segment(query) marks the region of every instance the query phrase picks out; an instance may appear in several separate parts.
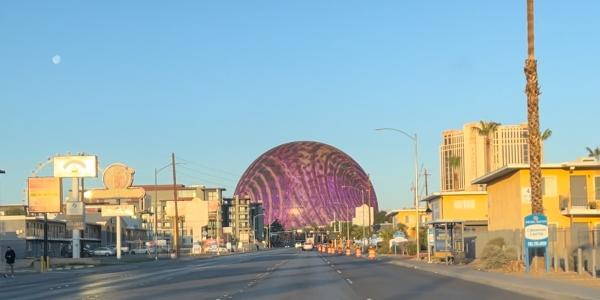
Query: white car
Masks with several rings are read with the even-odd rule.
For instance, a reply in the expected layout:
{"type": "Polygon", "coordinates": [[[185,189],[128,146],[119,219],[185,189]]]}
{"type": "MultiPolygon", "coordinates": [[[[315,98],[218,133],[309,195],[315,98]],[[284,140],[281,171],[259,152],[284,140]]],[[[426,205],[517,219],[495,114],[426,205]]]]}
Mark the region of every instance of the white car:
{"type": "Polygon", "coordinates": [[[295,243],[295,248],[298,249],[302,248],[303,247],[302,243],[298,242],[295,243]]]}
{"type": "Polygon", "coordinates": [[[302,248],[304,252],[305,251],[312,251],[314,246],[313,245],[312,243],[304,243],[302,248]]]}
{"type": "Polygon", "coordinates": [[[129,251],[130,256],[131,255],[143,254],[147,254],[149,253],[149,249],[145,248],[134,248],[129,251]]]}
{"type": "Polygon", "coordinates": [[[107,247],[99,247],[93,250],[93,255],[96,256],[115,256],[116,254],[114,249],[107,247]]]}

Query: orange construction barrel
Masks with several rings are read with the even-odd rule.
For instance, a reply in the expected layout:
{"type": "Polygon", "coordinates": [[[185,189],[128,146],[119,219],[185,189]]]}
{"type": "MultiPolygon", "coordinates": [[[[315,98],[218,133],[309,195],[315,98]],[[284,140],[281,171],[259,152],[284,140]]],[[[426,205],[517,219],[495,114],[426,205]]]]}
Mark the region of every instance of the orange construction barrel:
{"type": "Polygon", "coordinates": [[[351,249],[350,248],[346,248],[346,253],[345,251],[346,256],[351,256],[351,249]]]}
{"type": "Polygon", "coordinates": [[[355,252],[355,256],[358,258],[360,258],[362,255],[362,250],[360,248],[356,248],[355,252]]]}
{"type": "Polygon", "coordinates": [[[368,259],[371,260],[375,260],[376,258],[376,252],[375,248],[369,248],[368,253],[368,259]]]}

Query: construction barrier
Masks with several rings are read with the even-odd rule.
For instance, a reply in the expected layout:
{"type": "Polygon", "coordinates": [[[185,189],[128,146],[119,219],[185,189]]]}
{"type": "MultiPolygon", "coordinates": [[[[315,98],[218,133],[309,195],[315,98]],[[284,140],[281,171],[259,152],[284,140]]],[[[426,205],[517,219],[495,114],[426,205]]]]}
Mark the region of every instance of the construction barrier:
{"type": "Polygon", "coordinates": [[[376,258],[376,249],[374,248],[369,248],[368,253],[368,259],[371,260],[375,260],[376,258]]]}
{"type": "Polygon", "coordinates": [[[362,250],[360,248],[356,248],[355,252],[355,256],[358,258],[360,258],[362,255],[362,250]]]}
{"type": "Polygon", "coordinates": [[[346,248],[346,254],[345,252],[346,256],[351,256],[352,255],[351,250],[350,248],[346,248]]]}

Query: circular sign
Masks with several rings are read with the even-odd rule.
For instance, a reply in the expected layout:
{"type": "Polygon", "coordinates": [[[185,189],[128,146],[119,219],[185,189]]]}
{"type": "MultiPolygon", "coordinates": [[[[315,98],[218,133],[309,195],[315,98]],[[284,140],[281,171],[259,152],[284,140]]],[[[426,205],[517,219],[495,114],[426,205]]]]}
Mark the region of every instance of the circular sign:
{"type": "Polygon", "coordinates": [[[135,171],[124,164],[116,163],[108,166],[104,172],[103,177],[103,183],[107,189],[125,189],[131,186],[133,182],[133,175],[135,171]]]}

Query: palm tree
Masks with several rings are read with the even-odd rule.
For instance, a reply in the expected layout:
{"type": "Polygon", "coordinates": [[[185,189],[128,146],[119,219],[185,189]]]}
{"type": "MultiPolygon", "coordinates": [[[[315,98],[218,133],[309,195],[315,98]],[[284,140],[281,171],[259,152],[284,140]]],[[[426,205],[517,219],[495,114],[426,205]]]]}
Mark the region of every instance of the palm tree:
{"type": "Polygon", "coordinates": [[[595,149],[589,148],[591,147],[586,147],[587,152],[588,150],[588,156],[590,157],[594,157],[598,162],[600,159],[600,147],[596,147],[595,149]]]}
{"type": "Polygon", "coordinates": [[[541,140],[544,141],[545,141],[551,137],[553,132],[552,131],[552,130],[548,129],[548,128],[544,130],[541,134],[541,140]]]}
{"type": "Polygon", "coordinates": [[[543,206],[541,188],[541,141],[539,127],[539,89],[537,69],[537,62],[535,58],[534,45],[534,0],[527,0],[527,16],[528,48],[528,56],[525,62],[524,70],[527,81],[526,87],[527,103],[528,129],[530,134],[529,141],[531,197],[532,213],[543,213],[543,206]]]}
{"type": "Polygon", "coordinates": [[[447,164],[448,163],[449,168],[453,169],[452,170],[453,178],[452,190],[457,190],[461,187],[457,186],[458,184],[458,169],[461,165],[461,157],[452,155],[448,158],[447,164]]]}
{"type": "Polygon", "coordinates": [[[486,122],[484,121],[480,121],[480,127],[475,127],[479,135],[484,137],[485,141],[485,160],[484,158],[485,166],[485,173],[489,173],[491,170],[491,163],[492,159],[491,154],[491,137],[497,129],[497,127],[502,124],[496,122],[490,121],[486,122]]]}

